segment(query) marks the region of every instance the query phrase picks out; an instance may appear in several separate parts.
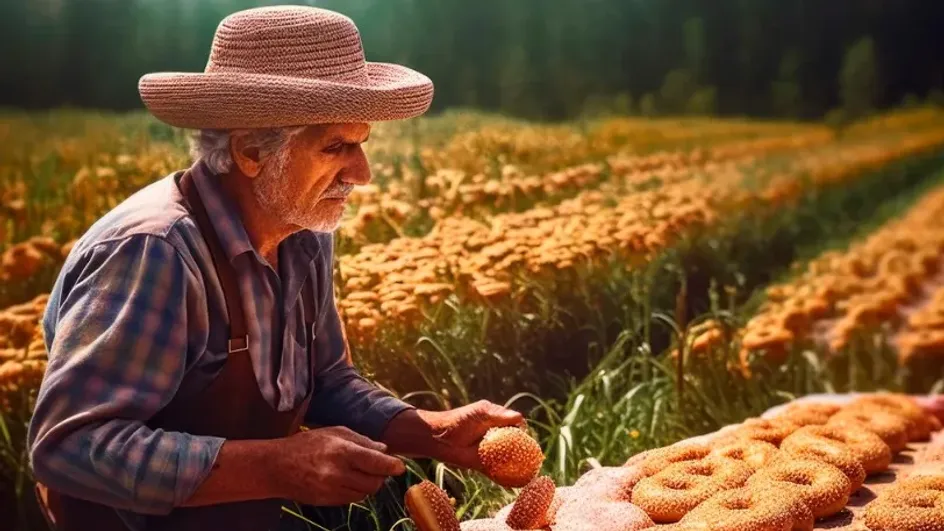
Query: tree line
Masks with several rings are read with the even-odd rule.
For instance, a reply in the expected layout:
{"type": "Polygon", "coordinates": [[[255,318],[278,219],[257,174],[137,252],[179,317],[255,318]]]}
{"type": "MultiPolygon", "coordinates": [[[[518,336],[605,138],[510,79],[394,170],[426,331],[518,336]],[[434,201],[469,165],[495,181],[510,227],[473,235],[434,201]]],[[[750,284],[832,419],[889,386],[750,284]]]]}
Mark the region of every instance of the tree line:
{"type": "Polygon", "coordinates": [[[311,0],[304,2],[257,0],[5,0],[0,7],[0,44],[4,74],[0,80],[0,105],[33,108],[72,106],[117,109],[140,107],[135,85],[142,74],[153,71],[202,71],[218,21],[233,11],[262,5],[292,3],[328,7],[351,16],[360,29],[369,60],[399,62],[428,74],[436,84],[435,110],[465,105],[534,119],[558,119],[596,113],[753,115],[767,117],[818,118],[832,111],[856,115],[908,101],[939,100],[944,86],[944,1],[932,0],[311,0]]]}

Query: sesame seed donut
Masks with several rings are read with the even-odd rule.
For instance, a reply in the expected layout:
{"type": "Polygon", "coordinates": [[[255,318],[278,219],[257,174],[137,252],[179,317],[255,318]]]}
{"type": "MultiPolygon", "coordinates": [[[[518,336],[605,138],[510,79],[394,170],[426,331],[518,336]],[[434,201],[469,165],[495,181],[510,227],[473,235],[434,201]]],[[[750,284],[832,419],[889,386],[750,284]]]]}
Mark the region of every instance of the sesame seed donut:
{"type": "Polygon", "coordinates": [[[784,440],[781,448],[788,451],[792,446],[803,444],[804,439],[810,438],[824,442],[842,443],[851,450],[862,465],[867,475],[883,471],[887,469],[891,461],[891,452],[889,447],[875,434],[856,425],[836,426],[823,425],[825,426],[806,426],[801,428],[784,440]]]}
{"type": "Polygon", "coordinates": [[[755,473],[748,481],[748,485],[754,488],[771,488],[780,490],[795,491],[812,512],[816,519],[832,515],[842,510],[848,501],[851,490],[850,481],[839,469],[827,463],[798,459],[781,460],[755,473]]]}
{"type": "Polygon", "coordinates": [[[506,522],[511,528],[519,530],[538,529],[549,524],[548,512],[553,501],[555,492],[555,486],[552,480],[545,475],[534,479],[520,492],[507,517],[506,522]]]}
{"type": "Polygon", "coordinates": [[[862,409],[852,409],[835,414],[826,425],[836,425],[841,427],[850,424],[858,425],[878,435],[889,447],[894,454],[906,448],[908,441],[908,424],[903,416],[887,411],[877,410],[866,411],[862,409]]]}
{"type": "Polygon", "coordinates": [[[478,455],[484,471],[485,475],[500,485],[507,488],[521,488],[528,484],[537,474],[544,460],[543,452],[539,444],[523,430],[515,427],[490,428],[478,446],[478,455]]]}
{"type": "Polygon", "coordinates": [[[649,476],[656,474],[672,465],[676,463],[699,460],[707,456],[710,452],[711,448],[704,444],[681,443],[670,446],[653,450],[649,452],[641,463],[643,474],[649,476]]]}
{"type": "Polygon", "coordinates": [[[764,489],[755,489],[744,487],[717,493],[685,515],[680,522],[680,529],[703,529],[707,530],[722,529],[728,531],[796,531],[812,529],[814,520],[811,510],[795,495],[787,496],[764,489]]]}
{"type": "Polygon", "coordinates": [[[424,479],[422,482],[409,488],[405,495],[405,506],[418,531],[460,531],[460,525],[455,513],[455,509],[446,493],[433,483],[424,479]]]}
{"type": "Polygon", "coordinates": [[[581,476],[574,484],[574,488],[591,492],[596,497],[612,501],[631,501],[632,491],[636,484],[645,477],[641,466],[634,467],[601,467],[590,470],[581,476]]]}
{"type": "Polygon", "coordinates": [[[644,510],[655,522],[662,523],[678,522],[689,511],[718,491],[740,487],[746,482],[753,472],[750,466],[741,461],[720,457],[711,457],[696,461],[682,462],[674,464],[655,475],[642,479],[633,490],[632,502],[644,510]]]}
{"type": "Polygon", "coordinates": [[[894,493],[890,492],[867,505],[864,514],[864,522],[871,531],[944,531],[944,496],[928,490],[896,490],[894,493]]]}
{"type": "Polygon", "coordinates": [[[924,476],[910,477],[900,481],[896,488],[906,490],[921,490],[930,491],[944,496],[944,475],[936,475],[932,476],[924,476]]]}
{"type": "Polygon", "coordinates": [[[811,403],[798,403],[789,405],[778,415],[773,418],[781,418],[799,426],[814,425],[821,425],[826,424],[833,415],[840,411],[841,407],[836,404],[809,402],[811,403]]]}
{"type": "Polygon", "coordinates": [[[850,482],[850,492],[854,493],[862,486],[866,477],[865,469],[854,453],[841,443],[830,442],[814,439],[803,440],[797,444],[785,445],[781,452],[787,456],[827,463],[834,466],[844,473],[850,482]]]}
{"type": "Polygon", "coordinates": [[[929,414],[922,409],[915,401],[907,396],[889,393],[876,393],[859,397],[850,404],[846,409],[863,409],[867,411],[873,411],[878,408],[902,415],[907,419],[908,437],[909,441],[925,441],[929,439],[932,427],[929,414]]]}
{"type": "Polygon", "coordinates": [[[709,457],[716,456],[724,457],[741,461],[747,464],[754,470],[758,470],[767,464],[776,456],[779,451],[776,446],[770,443],[757,440],[745,439],[743,440],[736,440],[715,446],[709,454],[709,457]]]}
{"type": "Polygon", "coordinates": [[[784,439],[800,427],[784,418],[765,419],[759,418],[752,418],[746,420],[735,430],[731,433],[731,437],[742,439],[758,440],[770,443],[778,447],[784,439]]]}

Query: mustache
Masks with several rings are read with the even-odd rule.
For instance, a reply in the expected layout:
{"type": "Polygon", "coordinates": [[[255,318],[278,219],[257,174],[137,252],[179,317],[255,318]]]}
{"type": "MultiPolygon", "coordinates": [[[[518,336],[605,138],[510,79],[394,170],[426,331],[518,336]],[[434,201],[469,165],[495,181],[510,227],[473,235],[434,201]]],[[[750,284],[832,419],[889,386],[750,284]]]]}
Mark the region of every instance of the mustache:
{"type": "Polygon", "coordinates": [[[346,199],[354,188],[353,184],[338,182],[329,187],[322,195],[322,199],[346,199]]]}

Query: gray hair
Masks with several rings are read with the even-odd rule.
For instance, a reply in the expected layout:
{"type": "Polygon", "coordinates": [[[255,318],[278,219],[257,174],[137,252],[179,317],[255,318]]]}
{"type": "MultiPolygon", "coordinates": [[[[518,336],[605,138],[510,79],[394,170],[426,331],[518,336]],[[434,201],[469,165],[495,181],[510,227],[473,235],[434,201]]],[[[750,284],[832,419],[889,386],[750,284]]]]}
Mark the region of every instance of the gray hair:
{"type": "MultiPolygon", "coordinates": [[[[230,139],[232,130],[204,129],[196,132],[193,136],[190,143],[190,153],[194,161],[202,159],[214,173],[227,173],[232,169],[233,161],[230,150],[230,139]]],[[[249,145],[260,150],[260,157],[265,158],[284,149],[295,136],[304,130],[306,126],[263,129],[251,129],[248,138],[249,145]]]]}

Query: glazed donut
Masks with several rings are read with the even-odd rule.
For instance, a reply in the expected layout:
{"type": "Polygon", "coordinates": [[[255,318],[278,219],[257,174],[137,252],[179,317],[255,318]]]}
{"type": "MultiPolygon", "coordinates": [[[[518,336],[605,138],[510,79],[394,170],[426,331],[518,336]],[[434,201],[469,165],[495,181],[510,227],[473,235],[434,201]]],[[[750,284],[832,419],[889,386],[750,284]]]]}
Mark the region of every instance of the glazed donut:
{"type": "Polygon", "coordinates": [[[555,484],[548,476],[541,476],[531,481],[519,494],[510,511],[505,521],[509,527],[518,530],[539,529],[549,524],[548,514],[555,495],[555,484]]]}
{"type": "Polygon", "coordinates": [[[795,491],[812,512],[816,519],[832,515],[842,510],[848,501],[851,490],[850,481],[839,469],[827,463],[799,459],[781,460],[755,473],[748,481],[748,486],[756,488],[770,488],[795,491]]]}
{"type": "Polygon", "coordinates": [[[743,487],[717,493],[699,505],[681,519],[680,528],[735,531],[805,531],[813,529],[814,518],[809,508],[799,500],[797,495],[785,496],[780,492],[743,487]]]}
{"type": "Polygon", "coordinates": [[[903,416],[907,419],[909,441],[927,441],[931,432],[931,416],[926,412],[912,399],[906,396],[889,393],[877,393],[863,396],[856,399],[846,408],[851,409],[857,409],[862,408],[866,411],[870,412],[878,408],[890,411],[903,416]]]}
{"type": "Polygon", "coordinates": [[[641,461],[643,474],[646,476],[651,476],[658,473],[663,470],[676,463],[699,460],[710,454],[711,448],[703,444],[681,443],[674,445],[653,450],[647,453],[645,459],[641,461]]]}
{"type": "Polygon", "coordinates": [[[741,439],[757,440],[767,442],[779,447],[783,440],[799,428],[799,426],[783,418],[766,419],[758,418],[753,418],[745,420],[736,430],[731,432],[731,437],[741,439]]]}
{"type": "Polygon", "coordinates": [[[743,440],[736,440],[715,446],[709,454],[709,457],[715,456],[724,457],[741,461],[750,466],[753,470],[757,470],[761,468],[771,461],[777,454],[779,450],[772,443],[757,440],[745,439],[743,440]]]}
{"type": "Polygon", "coordinates": [[[896,490],[894,493],[890,492],[867,505],[864,514],[864,522],[871,531],[944,531],[944,496],[925,490],[896,490]]]}
{"type": "Polygon", "coordinates": [[[753,473],[751,467],[741,461],[725,458],[713,457],[700,460],[673,464],[659,473],[641,480],[632,491],[632,502],[644,510],[657,523],[671,523],[679,520],[692,509],[718,491],[741,487],[753,473]]]}
{"type": "Polygon", "coordinates": [[[888,411],[878,410],[866,411],[862,409],[852,409],[835,414],[826,425],[844,426],[850,424],[858,425],[878,435],[889,447],[892,452],[896,453],[906,448],[908,441],[908,424],[905,418],[900,415],[888,411]]]}
{"type": "Polygon", "coordinates": [[[446,493],[433,483],[424,479],[422,482],[409,488],[405,495],[405,506],[418,531],[460,531],[460,525],[455,513],[455,509],[446,493]]]}
{"type": "Polygon", "coordinates": [[[802,445],[804,440],[809,438],[826,442],[841,443],[850,449],[862,465],[867,475],[886,470],[891,462],[891,452],[889,447],[875,434],[863,428],[853,425],[847,425],[842,427],[826,425],[822,426],[806,426],[798,430],[783,441],[782,450],[788,450],[796,445],[802,445]]]}
{"type": "Polygon", "coordinates": [[[827,463],[836,467],[845,474],[850,483],[850,493],[856,492],[863,484],[866,477],[866,472],[856,455],[843,444],[812,439],[802,440],[796,444],[785,445],[781,452],[787,456],[827,463]]]}
{"type": "Polygon", "coordinates": [[[636,484],[645,477],[641,466],[634,467],[601,467],[590,470],[581,476],[574,484],[574,488],[591,493],[595,497],[611,501],[631,501],[632,491],[636,484]]]}

